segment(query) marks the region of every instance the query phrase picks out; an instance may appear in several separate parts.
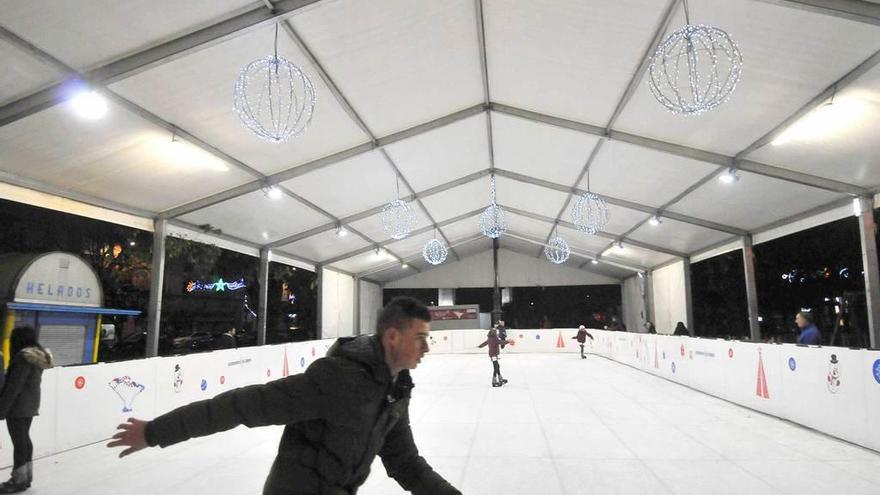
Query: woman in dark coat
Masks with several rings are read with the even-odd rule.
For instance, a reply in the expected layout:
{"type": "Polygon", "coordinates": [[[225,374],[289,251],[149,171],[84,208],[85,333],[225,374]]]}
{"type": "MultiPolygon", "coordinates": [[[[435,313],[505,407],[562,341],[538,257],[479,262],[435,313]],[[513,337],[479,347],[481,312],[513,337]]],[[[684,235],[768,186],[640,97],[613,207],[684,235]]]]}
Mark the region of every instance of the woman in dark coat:
{"type": "Polygon", "coordinates": [[[13,468],[10,480],[0,485],[0,493],[15,493],[24,491],[30,487],[33,477],[32,461],[33,457],[33,445],[29,436],[29,432],[33,418],[39,411],[41,391],[40,387],[43,370],[53,367],[51,354],[38,343],[35,330],[28,326],[14,328],[10,341],[10,351],[12,358],[0,396],[0,419],[5,419],[13,447],[13,468]]]}

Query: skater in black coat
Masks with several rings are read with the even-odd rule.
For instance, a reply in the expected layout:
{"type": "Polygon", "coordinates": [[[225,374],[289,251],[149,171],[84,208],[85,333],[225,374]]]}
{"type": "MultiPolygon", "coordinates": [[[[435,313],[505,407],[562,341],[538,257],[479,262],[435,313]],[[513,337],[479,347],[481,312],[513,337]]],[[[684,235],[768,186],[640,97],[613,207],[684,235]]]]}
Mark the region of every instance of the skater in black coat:
{"type": "Polygon", "coordinates": [[[572,337],[572,339],[576,339],[579,343],[580,347],[581,358],[586,359],[584,351],[585,342],[587,337],[594,341],[594,337],[586,330],[585,326],[581,325],[578,330],[577,336],[572,337]]]}
{"type": "Polygon", "coordinates": [[[248,426],[285,425],[278,451],[263,489],[263,495],[353,495],[366,479],[375,455],[380,456],[389,476],[395,479],[403,489],[416,495],[462,495],[435,471],[417,451],[410,425],[408,410],[413,382],[408,370],[415,369],[428,349],[430,313],[424,305],[412,298],[400,297],[392,300],[379,314],[377,334],[338,339],[323,358],[316,360],[305,372],[260,385],[254,385],[225,392],[213,398],[183,406],[148,422],[132,418],[120,427],[107,447],[123,446],[120,458],[149,446],[166,447],[189,439],[228,430],[242,424],[248,426]]]}
{"type": "Polygon", "coordinates": [[[51,353],[38,343],[35,330],[30,326],[14,328],[10,341],[11,361],[3,388],[0,392],[0,418],[5,419],[13,447],[13,468],[10,480],[0,485],[0,493],[15,493],[24,491],[30,487],[33,479],[33,445],[29,436],[29,432],[34,416],[38,415],[40,405],[42,372],[53,366],[51,353]]]}

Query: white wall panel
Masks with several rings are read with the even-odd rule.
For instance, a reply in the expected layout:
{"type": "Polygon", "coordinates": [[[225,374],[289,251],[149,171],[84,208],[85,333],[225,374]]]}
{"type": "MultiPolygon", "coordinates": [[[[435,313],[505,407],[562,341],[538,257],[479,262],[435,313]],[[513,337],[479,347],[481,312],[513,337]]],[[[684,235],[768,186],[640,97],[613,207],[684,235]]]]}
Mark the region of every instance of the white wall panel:
{"type": "Polygon", "coordinates": [[[672,334],[677,322],[681,321],[690,328],[687,315],[684,269],[688,269],[684,262],[680,261],[652,272],[655,323],[658,333],[672,334]]]}
{"type": "Polygon", "coordinates": [[[354,282],[353,277],[331,270],[323,269],[323,282],[320,288],[322,296],[321,317],[321,332],[322,338],[334,338],[354,335],[354,282]]]}
{"type": "Polygon", "coordinates": [[[360,296],[359,307],[359,334],[371,334],[375,332],[378,313],[383,308],[383,295],[381,285],[362,280],[359,283],[359,292],[360,296]]]}

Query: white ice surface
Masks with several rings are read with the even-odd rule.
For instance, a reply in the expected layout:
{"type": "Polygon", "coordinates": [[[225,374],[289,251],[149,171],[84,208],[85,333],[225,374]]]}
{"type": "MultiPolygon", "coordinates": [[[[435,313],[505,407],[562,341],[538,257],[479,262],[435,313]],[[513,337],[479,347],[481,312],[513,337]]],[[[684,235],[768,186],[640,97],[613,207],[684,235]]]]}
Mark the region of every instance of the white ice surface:
{"type": "MultiPolygon", "coordinates": [[[[511,382],[501,389],[490,388],[491,365],[485,355],[428,355],[414,374],[416,384],[410,409],[417,446],[433,467],[466,494],[701,494],[705,493],[880,494],[880,458],[879,454],[732,404],[596,356],[519,354],[502,357],[502,372],[511,382]]],[[[150,449],[120,460],[102,442],[35,461],[35,483],[27,493],[47,495],[116,494],[259,495],[276,450],[282,428],[238,429],[163,449],[150,449]]],[[[390,495],[405,493],[387,474],[377,458],[370,477],[358,495],[390,495]]]]}

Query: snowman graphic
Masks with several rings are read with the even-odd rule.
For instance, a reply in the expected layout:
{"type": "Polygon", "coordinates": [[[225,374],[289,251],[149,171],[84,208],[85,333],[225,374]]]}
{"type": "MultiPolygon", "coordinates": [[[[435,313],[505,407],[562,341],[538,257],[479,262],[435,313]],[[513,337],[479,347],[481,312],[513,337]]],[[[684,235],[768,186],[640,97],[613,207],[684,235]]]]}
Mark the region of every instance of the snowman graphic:
{"type": "Polygon", "coordinates": [[[832,393],[837,393],[841,383],[840,380],[840,366],[836,354],[832,354],[830,360],[828,367],[827,382],[828,389],[832,393]]]}
{"type": "Polygon", "coordinates": [[[182,376],[182,372],[181,368],[179,364],[175,364],[174,368],[173,381],[173,388],[175,393],[180,393],[182,389],[183,380],[182,376]]]}

